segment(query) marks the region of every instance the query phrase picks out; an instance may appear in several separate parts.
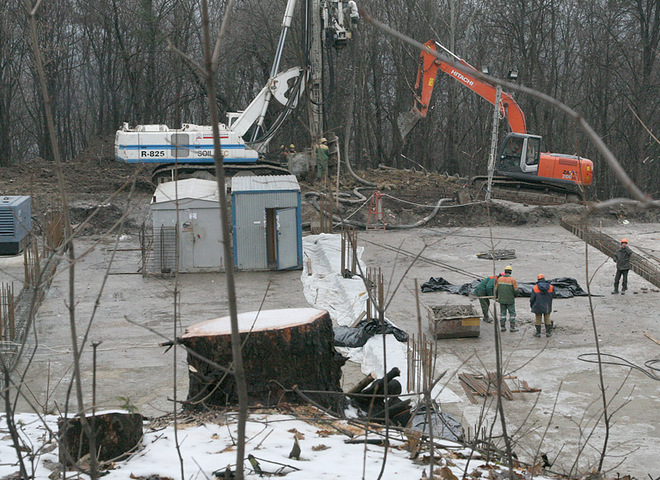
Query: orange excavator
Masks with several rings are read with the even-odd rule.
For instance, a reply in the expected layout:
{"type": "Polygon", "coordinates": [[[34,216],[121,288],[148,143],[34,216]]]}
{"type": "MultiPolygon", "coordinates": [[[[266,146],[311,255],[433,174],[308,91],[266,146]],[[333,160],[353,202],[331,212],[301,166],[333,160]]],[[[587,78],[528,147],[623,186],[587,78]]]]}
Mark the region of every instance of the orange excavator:
{"type": "MultiPolygon", "coordinates": [[[[541,152],[541,136],[528,134],[524,113],[513,97],[502,91],[499,106],[500,116],[506,118],[510,131],[500,145],[495,164],[495,184],[522,186],[568,192],[576,192],[593,182],[593,161],[574,155],[541,152]]],[[[415,87],[414,104],[412,110],[399,116],[398,125],[402,138],[406,136],[419,120],[426,117],[438,68],[492,104],[496,102],[496,86],[471,75],[476,69],[434,40],[430,40],[424,44],[429,50],[436,52],[441,49],[464,67],[459,69],[437,57],[425,49],[421,51],[415,87]]],[[[472,182],[483,181],[484,177],[476,177],[472,182]]]]}

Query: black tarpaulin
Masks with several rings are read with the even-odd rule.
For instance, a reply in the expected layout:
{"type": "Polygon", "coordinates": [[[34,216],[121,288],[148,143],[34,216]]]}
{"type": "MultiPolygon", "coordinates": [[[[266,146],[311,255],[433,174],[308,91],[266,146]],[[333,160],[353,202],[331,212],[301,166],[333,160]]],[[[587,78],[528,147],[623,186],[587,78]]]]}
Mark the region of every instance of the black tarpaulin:
{"type": "MultiPolygon", "coordinates": [[[[464,295],[474,294],[475,289],[481,280],[478,279],[471,282],[459,285],[450,283],[442,277],[432,277],[430,280],[421,285],[421,291],[425,293],[439,291],[464,295]]],[[[578,296],[588,296],[587,292],[583,290],[574,278],[566,277],[561,277],[547,280],[553,287],[553,298],[570,298],[578,296]]],[[[521,297],[530,297],[534,286],[536,282],[530,283],[522,282],[518,282],[518,295],[521,297]]]]}
{"type": "Polygon", "coordinates": [[[357,348],[364,346],[369,339],[375,335],[384,333],[389,334],[393,334],[398,341],[402,342],[406,342],[408,338],[408,334],[404,331],[387,322],[383,326],[379,321],[375,320],[368,321],[363,319],[355,327],[339,326],[334,327],[334,346],[357,348]]]}

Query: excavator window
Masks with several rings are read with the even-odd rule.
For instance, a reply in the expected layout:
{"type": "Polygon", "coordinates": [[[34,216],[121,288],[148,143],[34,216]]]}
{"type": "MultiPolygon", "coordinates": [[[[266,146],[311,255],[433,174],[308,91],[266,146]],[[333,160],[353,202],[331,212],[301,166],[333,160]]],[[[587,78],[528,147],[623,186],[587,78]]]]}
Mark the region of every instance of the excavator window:
{"type": "Polygon", "coordinates": [[[499,164],[498,168],[505,171],[520,171],[520,163],[523,150],[524,139],[520,137],[508,136],[505,140],[505,142],[502,147],[499,164]]]}
{"type": "Polygon", "coordinates": [[[506,146],[505,153],[503,153],[507,156],[520,158],[523,148],[523,139],[518,137],[511,137],[508,142],[506,146]]]}
{"type": "Polygon", "coordinates": [[[527,138],[527,148],[525,162],[528,165],[538,165],[539,161],[540,143],[540,139],[536,138],[527,138]]]}

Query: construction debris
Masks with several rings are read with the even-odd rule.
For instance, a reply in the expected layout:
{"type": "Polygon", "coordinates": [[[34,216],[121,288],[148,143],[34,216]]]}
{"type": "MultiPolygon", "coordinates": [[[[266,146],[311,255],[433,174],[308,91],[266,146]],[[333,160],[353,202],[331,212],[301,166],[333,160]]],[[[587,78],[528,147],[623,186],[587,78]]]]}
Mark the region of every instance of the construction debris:
{"type": "Polygon", "coordinates": [[[515,250],[509,250],[503,249],[501,250],[491,250],[486,252],[478,253],[477,257],[481,259],[496,260],[507,260],[516,258],[515,250]]]}
{"type": "MultiPolygon", "coordinates": [[[[497,380],[495,372],[487,372],[487,376],[464,373],[459,374],[459,380],[469,400],[474,404],[480,403],[476,396],[484,397],[497,395],[497,380]]],[[[525,380],[520,380],[514,376],[504,376],[502,383],[502,396],[508,400],[514,400],[513,393],[530,393],[541,392],[541,389],[531,388],[525,380]],[[512,384],[512,389],[507,383],[508,379],[512,384]]]]}

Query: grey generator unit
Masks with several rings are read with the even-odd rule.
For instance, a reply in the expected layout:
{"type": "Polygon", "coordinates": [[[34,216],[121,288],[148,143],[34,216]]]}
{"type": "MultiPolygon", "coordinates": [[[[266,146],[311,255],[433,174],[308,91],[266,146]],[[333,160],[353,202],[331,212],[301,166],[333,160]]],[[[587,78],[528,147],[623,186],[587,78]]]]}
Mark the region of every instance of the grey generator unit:
{"type": "Polygon", "coordinates": [[[32,230],[31,209],[31,196],[2,196],[0,199],[0,255],[15,255],[21,253],[26,245],[29,243],[29,236],[32,230]]]}
{"type": "Polygon", "coordinates": [[[153,240],[149,254],[145,260],[146,272],[160,274],[170,274],[175,272],[178,266],[179,273],[223,271],[225,266],[224,259],[218,190],[216,181],[196,179],[185,179],[180,181],[161,183],[154,193],[150,207],[153,224],[153,240]]]}
{"type": "Polygon", "coordinates": [[[302,227],[300,187],[294,174],[280,176],[239,176],[231,179],[233,228],[233,249],[236,269],[241,270],[281,270],[302,268],[302,227]]]}

